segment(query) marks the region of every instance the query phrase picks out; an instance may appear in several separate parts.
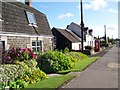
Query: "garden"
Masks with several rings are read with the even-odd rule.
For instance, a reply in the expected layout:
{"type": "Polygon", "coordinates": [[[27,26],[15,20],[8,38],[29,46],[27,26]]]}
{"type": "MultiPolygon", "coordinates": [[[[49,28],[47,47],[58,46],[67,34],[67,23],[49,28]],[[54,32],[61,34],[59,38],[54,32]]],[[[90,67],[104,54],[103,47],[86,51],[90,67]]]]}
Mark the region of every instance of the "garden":
{"type": "Polygon", "coordinates": [[[86,55],[80,52],[68,52],[70,51],[66,48],[64,51],[60,51],[56,50],[54,51],[50,50],[46,52],[35,54],[34,53],[31,49],[27,48],[13,48],[13,49],[5,51],[3,51],[2,65],[0,67],[0,77],[1,75],[0,82],[0,88],[3,89],[7,87],[11,88],[9,89],[18,88],[57,88],[65,82],[74,78],[75,76],[68,75],[67,73],[72,72],[79,72],[83,70],[87,67],[92,63],[98,59],[100,57],[89,57],[86,55]],[[49,77],[48,74],[54,74],[52,73],[60,74],[60,76],[57,76],[49,77]]]}

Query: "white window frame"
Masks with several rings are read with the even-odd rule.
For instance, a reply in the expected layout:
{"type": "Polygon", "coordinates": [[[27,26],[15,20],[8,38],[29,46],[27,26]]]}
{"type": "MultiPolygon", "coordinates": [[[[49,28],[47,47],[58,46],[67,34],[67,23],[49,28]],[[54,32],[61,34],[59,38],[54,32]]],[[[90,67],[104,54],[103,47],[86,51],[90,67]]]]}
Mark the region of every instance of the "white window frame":
{"type": "Polygon", "coordinates": [[[32,51],[34,47],[35,49],[34,53],[35,52],[42,52],[42,41],[40,40],[36,41],[32,41],[32,51]],[[35,46],[33,46],[33,42],[35,42],[35,46]],[[36,48],[41,48],[39,50],[36,48]],[[39,44],[40,45],[37,44],[38,42],[39,44]]]}
{"type": "Polygon", "coordinates": [[[28,11],[26,11],[28,21],[30,26],[34,26],[37,27],[37,23],[35,18],[34,13],[32,13],[28,11]]]}

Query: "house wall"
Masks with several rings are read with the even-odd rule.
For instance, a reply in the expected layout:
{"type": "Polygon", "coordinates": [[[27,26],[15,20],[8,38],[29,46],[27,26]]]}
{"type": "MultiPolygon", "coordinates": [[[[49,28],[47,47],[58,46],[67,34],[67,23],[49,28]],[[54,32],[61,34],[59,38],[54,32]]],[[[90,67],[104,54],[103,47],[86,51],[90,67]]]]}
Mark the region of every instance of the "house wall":
{"type": "Polygon", "coordinates": [[[43,44],[44,48],[43,46],[43,51],[53,50],[53,45],[52,38],[43,38],[43,44]]]}
{"type": "Polygon", "coordinates": [[[32,50],[32,41],[36,41],[38,38],[38,41],[42,41],[42,51],[45,51],[53,49],[52,37],[53,39],[52,35],[51,37],[43,36],[42,37],[40,36],[27,36],[21,35],[23,36],[17,35],[18,36],[12,35],[1,35],[0,37],[0,41],[5,41],[5,48],[6,50],[10,49],[14,47],[19,48],[31,48],[32,50]]]}
{"type": "Polygon", "coordinates": [[[95,46],[94,41],[95,43],[94,37],[88,34],[86,36],[86,42],[84,42],[84,46],[90,46],[94,47],[95,46]]]}
{"type": "Polygon", "coordinates": [[[72,50],[80,50],[81,46],[81,42],[76,42],[78,43],[72,43],[72,50]]]}
{"type": "Polygon", "coordinates": [[[7,46],[8,44],[9,48],[16,47],[14,48],[18,48],[22,47],[20,48],[27,47],[28,47],[29,44],[31,44],[30,39],[32,38],[28,37],[24,37],[14,36],[7,36],[7,46]]]}
{"type": "MultiPolygon", "coordinates": [[[[94,37],[88,34],[86,34],[86,36],[84,36],[84,39],[86,39],[86,41],[84,41],[84,46],[91,46],[94,47],[95,45],[94,45],[94,37]],[[85,38],[86,37],[86,38],[85,38]]],[[[78,35],[81,37],[81,29],[80,26],[76,25],[74,23],[72,23],[69,26],[68,29],[76,33],[78,35]]],[[[77,47],[78,50],[78,46],[77,43],[76,44],[73,44],[74,46],[73,46],[73,49],[74,47],[77,47]]],[[[80,46],[81,47],[81,46],[80,46]]]]}
{"type": "Polygon", "coordinates": [[[65,36],[60,33],[55,29],[52,29],[53,34],[55,38],[55,48],[53,49],[64,50],[66,47],[69,48],[70,51],[72,48],[72,44],[65,36]]]}

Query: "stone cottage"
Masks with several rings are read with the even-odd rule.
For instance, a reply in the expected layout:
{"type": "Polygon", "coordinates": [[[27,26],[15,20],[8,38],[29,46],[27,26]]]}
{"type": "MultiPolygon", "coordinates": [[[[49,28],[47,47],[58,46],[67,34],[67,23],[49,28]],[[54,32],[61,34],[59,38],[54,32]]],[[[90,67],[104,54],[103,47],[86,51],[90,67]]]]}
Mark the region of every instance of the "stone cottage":
{"type": "Polygon", "coordinates": [[[53,41],[53,36],[51,31],[50,28],[46,15],[39,11],[35,9],[31,6],[31,1],[30,3],[29,0],[24,3],[26,4],[19,2],[1,2],[2,6],[2,9],[0,13],[0,24],[2,25],[0,29],[0,42],[2,42],[3,47],[6,51],[7,50],[13,47],[25,47],[30,48],[34,51],[41,52],[46,51],[52,49],[53,49],[53,44],[52,39],[53,41]]]}

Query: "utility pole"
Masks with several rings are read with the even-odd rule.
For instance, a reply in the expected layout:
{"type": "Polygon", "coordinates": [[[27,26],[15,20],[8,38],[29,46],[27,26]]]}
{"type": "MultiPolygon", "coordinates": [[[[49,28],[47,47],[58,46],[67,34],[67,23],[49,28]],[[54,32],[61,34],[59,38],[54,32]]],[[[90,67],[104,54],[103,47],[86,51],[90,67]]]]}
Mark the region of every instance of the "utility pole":
{"type": "Polygon", "coordinates": [[[105,37],[104,35],[105,39],[105,43],[107,43],[106,36],[106,25],[104,25],[104,31],[105,37]]]}
{"type": "Polygon", "coordinates": [[[83,41],[84,43],[83,38],[83,34],[84,28],[83,15],[83,11],[82,0],[81,0],[80,4],[81,2],[81,44],[82,52],[83,54],[83,47],[84,49],[83,41]]]}

